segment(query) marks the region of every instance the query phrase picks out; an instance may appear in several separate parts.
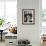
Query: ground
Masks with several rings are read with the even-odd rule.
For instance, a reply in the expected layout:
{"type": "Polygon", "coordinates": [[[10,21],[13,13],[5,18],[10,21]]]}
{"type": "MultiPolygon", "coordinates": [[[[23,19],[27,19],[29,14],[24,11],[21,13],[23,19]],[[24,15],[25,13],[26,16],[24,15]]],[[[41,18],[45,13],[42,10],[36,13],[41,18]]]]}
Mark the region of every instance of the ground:
{"type": "Polygon", "coordinates": [[[2,43],[0,40],[0,46],[5,46],[5,42],[3,41],[2,43]]]}

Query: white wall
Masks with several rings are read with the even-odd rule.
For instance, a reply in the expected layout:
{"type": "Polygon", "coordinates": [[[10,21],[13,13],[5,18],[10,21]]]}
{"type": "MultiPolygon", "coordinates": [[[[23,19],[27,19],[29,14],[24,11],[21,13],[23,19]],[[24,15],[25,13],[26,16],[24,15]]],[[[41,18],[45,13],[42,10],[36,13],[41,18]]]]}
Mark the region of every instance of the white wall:
{"type": "MultiPolygon", "coordinates": [[[[18,26],[17,30],[18,28],[18,39],[29,39],[31,43],[40,43],[40,39],[41,29],[41,13],[40,15],[41,11],[41,5],[42,7],[41,2],[43,1],[39,0],[18,0],[17,5],[17,15],[18,13],[17,17],[18,19],[17,20],[18,26]],[[35,9],[35,24],[33,25],[23,25],[22,22],[22,9],[35,9]]],[[[38,46],[39,46],[39,45],[38,44],[38,46]]]]}

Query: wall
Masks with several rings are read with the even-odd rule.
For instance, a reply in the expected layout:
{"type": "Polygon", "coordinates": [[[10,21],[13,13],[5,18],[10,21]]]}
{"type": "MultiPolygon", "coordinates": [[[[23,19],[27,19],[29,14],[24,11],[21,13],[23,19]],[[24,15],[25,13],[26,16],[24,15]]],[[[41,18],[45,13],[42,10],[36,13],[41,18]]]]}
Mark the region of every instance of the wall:
{"type": "Polygon", "coordinates": [[[18,31],[18,40],[21,39],[29,39],[32,44],[34,45],[34,44],[37,46],[39,46],[40,41],[41,29],[41,5],[42,7],[41,2],[43,1],[39,0],[18,0],[17,3],[17,16],[18,20],[17,18],[18,28],[17,27],[18,31]],[[35,9],[35,24],[33,25],[23,25],[22,22],[22,9],[35,9]],[[35,43],[36,43],[37,44],[35,44],[35,43]]]}

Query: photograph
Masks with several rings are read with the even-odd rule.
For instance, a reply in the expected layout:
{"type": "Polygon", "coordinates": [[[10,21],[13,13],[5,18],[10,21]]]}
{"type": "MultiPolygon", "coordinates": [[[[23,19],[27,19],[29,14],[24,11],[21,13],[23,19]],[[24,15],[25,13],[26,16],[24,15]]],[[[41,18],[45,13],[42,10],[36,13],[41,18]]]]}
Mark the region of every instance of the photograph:
{"type": "Polygon", "coordinates": [[[23,9],[22,12],[22,24],[26,24],[24,25],[29,24],[34,24],[35,22],[35,9],[23,9]]]}

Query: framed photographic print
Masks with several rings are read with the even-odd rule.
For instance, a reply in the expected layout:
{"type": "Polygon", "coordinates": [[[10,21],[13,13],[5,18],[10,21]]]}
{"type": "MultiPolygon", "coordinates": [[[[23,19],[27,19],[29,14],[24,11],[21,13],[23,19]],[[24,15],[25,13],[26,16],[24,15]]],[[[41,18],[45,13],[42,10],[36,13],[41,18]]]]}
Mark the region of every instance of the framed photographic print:
{"type": "Polygon", "coordinates": [[[26,25],[30,25],[35,24],[35,9],[22,9],[22,24],[26,25]]]}

